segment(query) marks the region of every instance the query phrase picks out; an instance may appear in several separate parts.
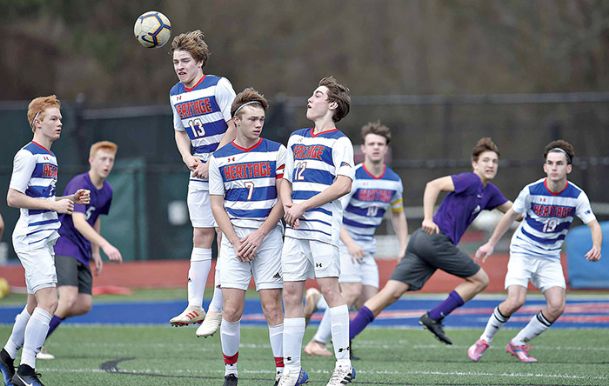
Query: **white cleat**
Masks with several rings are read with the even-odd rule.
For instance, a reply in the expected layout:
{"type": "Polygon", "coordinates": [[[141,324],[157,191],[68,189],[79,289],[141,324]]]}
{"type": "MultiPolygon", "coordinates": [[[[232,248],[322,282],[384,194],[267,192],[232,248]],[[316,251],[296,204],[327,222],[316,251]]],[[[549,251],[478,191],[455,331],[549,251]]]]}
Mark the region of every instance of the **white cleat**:
{"type": "Polygon", "coordinates": [[[196,332],[196,337],[208,337],[213,335],[217,331],[221,324],[222,318],[222,312],[209,311],[206,316],[202,324],[198,328],[196,332]]]}
{"type": "Polygon", "coordinates": [[[185,326],[191,324],[197,323],[201,323],[204,319],[206,314],[202,307],[198,306],[188,306],[182,313],[174,317],[169,321],[172,326],[185,326]]]}
{"type": "Polygon", "coordinates": [[[331,377],[326,386],[339,386],[351,383],[355,379],[356,373],[354,368],[350,366],[337,364],[331,377]]]}
{"type": "Polygon", "coordinates": [[[42,346],[40,352],[37,353],[36,358],[36,359],[43,360],[51,360],[55,359],[55,357],[52,353],[51,355],[44,346],[42,346]]]}

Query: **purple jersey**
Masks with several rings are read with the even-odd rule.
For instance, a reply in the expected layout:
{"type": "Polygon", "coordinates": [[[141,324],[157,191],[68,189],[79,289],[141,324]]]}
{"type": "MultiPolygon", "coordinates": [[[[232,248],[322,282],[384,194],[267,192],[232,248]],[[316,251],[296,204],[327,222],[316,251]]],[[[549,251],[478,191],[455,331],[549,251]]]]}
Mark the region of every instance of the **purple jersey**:
{"type": "MultiPolygon", "coordinates": [[[[64,191],[65,196],[73,194],[79,189],[86,189],[90,190],[90,203],[86,205],[80,204],[74,204],[74,213],[79,212],[84,214],[88,223],[93,227],[99,216],[103,214],[107,215],[110,209],[112,198],[112,189],[109,183],[105,180],[101,189],[97,189],[93,184],[87,172],[76,176],[69,181],[64,191]]],[[[72,216],[63,214],[60,216],[61,226],[59,230],[60,237],[55,245],[55,255],[69,256],[73,257],[88,266],[91,256],[91,243],[81,234],[75,229],[72,216]]]]}
{"type": "Polygon", "coordinates": [[[505,197],[495,185],[489,182],[485,187],[479,176],[472,172],[467,172],[451,176],[455,189],[445,197],[433,218],[442,233],[449,237],[453,244],[457,245],[465,231],[482,210],[491,210],[509,201],[505,197]]]}

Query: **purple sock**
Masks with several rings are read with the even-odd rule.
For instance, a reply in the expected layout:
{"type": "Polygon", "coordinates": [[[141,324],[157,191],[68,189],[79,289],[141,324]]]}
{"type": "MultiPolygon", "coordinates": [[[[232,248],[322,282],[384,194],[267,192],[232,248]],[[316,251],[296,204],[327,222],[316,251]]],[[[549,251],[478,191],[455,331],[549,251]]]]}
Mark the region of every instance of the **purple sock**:
{"type": "Polygon", "coordinates": [[[373,321],[375,317],[371,310],[366,307],[367,306],[362,306],[359,310],[356,316],[350,321],[349,330],[350,333],[349,338],[351,340],[353,339],[366,328],[367,325],[373,321]]]}
{"type": "Polygon", "coordinates": [[[49,324],[49,329],[46,338],[48,338],[61,323],[65,318],[62,318],[55,315],[54,314],[49,324]]]}
{"type": "Polygon", "coordinates": [[[457,308],[462,306],[465,302],[457,292],[453,290],[445,300],[437,306],[428,312],[430,318],[434,320],[438,321],[442,319],[453,311],[457,308]]]}

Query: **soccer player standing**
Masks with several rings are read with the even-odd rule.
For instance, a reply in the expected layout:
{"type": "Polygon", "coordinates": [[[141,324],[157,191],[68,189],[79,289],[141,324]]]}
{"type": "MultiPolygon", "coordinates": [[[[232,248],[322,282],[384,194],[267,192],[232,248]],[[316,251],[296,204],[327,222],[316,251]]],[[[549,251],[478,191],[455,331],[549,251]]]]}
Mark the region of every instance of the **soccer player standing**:
{"type": "MultiPolygon", "coordinates": [[[[362,143],[361,150],[364,155],[364,162],[355,167],[355,177],[350,194],[341,198],[344,209],[339,247],[340,253],[340,272],[339,281],[342,292],[348,307],[360,305],[378,292],[379,282],[378,268],[374,258],[376,247],[374,233],[381,223],[387,210],[391,208],[391,221],[399,242],[398,260],[402,258],[406,251],[408,232],[402,201],[403,185],[399,176],[385,164],[385,160],[391,138],[391,130],[379,122],[371,122],[362,127],[361,132],[362,143]]],[[[304,347],[304,352],[310,355],[327,356],[333,355],[324,347],[330,338],[330,317],[327,307],[317,332],[311,341],[304,347]]],[[[309,291],[318,291],[312,288],[307,291],[307,302],[312,301],[309,291]]],[[[305,318],[307,310],[314,310],[313,306],[307,303],[305,307],[305,318]]]]}
{"type": "MultiPolygon", "coordinates": [[[[81,189],[90,190],[90,202],[85,205],[76,204],[71,216],[66,214],[60,215],[61,226],[59,230],[60,237],[57,241],[54,248],[59,298],[58,306],[51,321],[47,339],[67,317],[82,315],[90,311],[92,304],[92,275],[89,267],[92,259],[94,263],[96,274],[101,274],[103,263],[100,253],[100,247],[111,261],[122,262],[122,256],[119,250],[110,243],[100,234],[101,228],[101,220],[100,215],[108,215],[112,200],[112,188],[106,180],[112,170],[117,150],[117,145],[108,141],[93,143],[90,149],[89,161],[90,167],[89,171],[78,175],[71,179],[64,190],[64,195],[70,195],[81,189]]],[[[38,354],[38,359],[54,359],[52,355],[44,351],[38,354]]]]}
{"type": "Polygon", "coordinates": [[[546,331],[560,316],[564,310],[566,285],[560,261],[560,252],[564,239],[575,216],[579,217],[591,230],[592,238],[592,246],[585,256],[588,261],[595,262],[601,258],[602,233],[601,228],[593,213],[586,193],[566,178],[572,170],[572,164],[575,154],[573,146],[565,140],[557,140],[549,143],[544,150],[544,170],[546,177],[528,185],[520,192],[513,206],[501,219],[487,243],[481,246],[475,255],[483,260],[493,253],[495,245],[518,216],[524,216],[524,220],[515,231],[510,244],[510,257],[505,282],[508,297],[495,308],[480,339],[468,349],[468,357],[474,361],[478,361],[489,347],[496,333],[525,302],[529,280],[542,292],[546,300],[546,306],[535,315],[530,321],[506,346],[506,352],[514,356],[521,362],[537,362],[536,358],[529,355],[529,341],[546,331]]]}
{"type": "Polygon", "coordinates": [[[14,158],[13,171],[6,201],[10,207],[20,208],[20,216],[13,233],[13,245],[19,259],[25,270],[25,278],[28,295],[26,307],[17,315],[10,337],[0,353],[0,369],[6,385],[42,385],[35,371],[36,355],[42,345],[47,334],[52,316],[57,306],[56,273],[53,256],[53,246],[59,236],[57,230],[60,226],[58,213],[72,214],[74,203],[85,204],[89,202],[89,192],[82,189],[67,197],[55,197],[58,167],[56,157],[50,149],[54,141],[60,138],[62,127],[62,119],[59,100],[54,95],[34,99],[29,103],[27,117],[34,134],[33,140],[18,151],[14,158]],[[23,348],[20,365],[15,373],[13,362],[19,348],[23,348]]]}
{"type": "Polygon", "coordinates": [[[307,102],[306,118],[315,123],[314,128],[301,129],[292,133],[288,141],[285,174],[280,183],[280,195],[284,208],[287,226],[282,255],[282,266],[284,285],[283,299],[285,310],[283,345],[285,369],[279,383],[283,386],[293,386],[303,383],[308,376],[301,367],[301,352],[305,326],[304,310],[302,302],[306,279],[315,277],[330,309],[331,321],[331,332],[337,364],[328,385],[338,385],[348,383],[356,376],[349,357],[349,321],[348,308],[339,288],[338,277],[340,272],[338,242],[343,210],[339,198],[349,193],[354,177],[353,152],[351,140],[336,128],[336,123],[348,114],[350,106],[349,90],[330,76],[322,79],[307,102]]]}
{"type": "Polygon", "coordinates": [[[415,231],[410,238],[405,256],[397,265],[389,281],[379,293],[367,301],[352,320],[350,326],[351,339],[358,335],[384,309],[395,302],[407,291],[416,291],[422,288],[438,268],[465,280],[455,288],[444,301],[422,316],[418,321],[444,343],[453,344],[445,334],[442,325],[443,318],[485,289],[488,284],[488,277],[480,266],[456,246],[467,228],[482,210],[491,210],[495,208],[505,213],[513,206],[491,181],[496,175],[498,167],[499,150],[490,138],[481,138],[474,147],[471,160],[473,171],[439,178],[427,183],[424,194],[424,217],[421,228],[415,231]],[[449,192],[434,215],[434,206],[440,192],[449,192]]]}
{"type": "Polygon", "coordinates": [[[236,139],[217,151],[210,158],[209,177],[212,212],[223,235],[219,258],[221,263],[220,278],[223,295],[223,317],[220,329],[222,348],[225,366],[225,386],[237,385],[238,377],[237,365],[240,341],[240,321],[243,311],[246,291],[253,276],[268,325],[271,346],[276,366],[276,381],[283,371],[282,335],[283,327],[283,314],[281,300],[281,251],[283,243],[282,226],[279,222],[284,211],[278,200],[277,187],[284,174],[286,149],[283,145],[260,137],[263,127],[268,103],[265,97],[250,87],[237,94],[231,110],[236,129],[236,139]]]}
{"type": "Polygon", "coordinates": [[[230,108],[236,94],[227,78],[207,74],[203,72],[209,53],[208,47],[200,30],[177,35],[172,41],[173,65],[179,81],[170,91],[170,100],[173,112],[176,145],[185,164],[191,172],[187,200],[190,218],[193,228],[193,245],[188,276],[188,306],[182,313],[169,321],[173,325],[186,325],[206,320],[197,330],[197,336],[208,336],[213,334],[220,325],[221,317],[222,293],[216,288],[206,316],[202,306],[205,287],[211,265],[212,253],[211,249],[215,234],[215,225],[210,205],[208,187],[208,160],[211,153],[235,138],[235,129],[231,119],[230,108]]]}

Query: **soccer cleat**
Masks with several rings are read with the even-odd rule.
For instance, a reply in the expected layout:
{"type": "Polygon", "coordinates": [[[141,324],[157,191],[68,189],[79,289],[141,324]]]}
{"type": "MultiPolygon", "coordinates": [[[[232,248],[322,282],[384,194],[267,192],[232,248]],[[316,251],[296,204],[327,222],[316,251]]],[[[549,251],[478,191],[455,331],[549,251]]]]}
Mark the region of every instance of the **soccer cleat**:
{"type": "Polygon", "coordinates": [[[27,365],[21,364],[14,375],[12,379],[12,384],[15,386],[45,386],[38,377],[41,374],[37,374],[34,369],[27,365]]]}
{"type": "Polygon", "coordinates": [[[51,360],[55,359],[55,356],[47,351],[46,347],[44,346],[42,346],[40,352],[36,354],[36,359],[43,360],[51,360]]]}
{"type": "Polygon", "coordinates": [[[222,318],[222,312],[209,311],[206,316],[202,324],[198,328],[196,332],[196,337],[208,337],[213,335],[217,331],[221,324],[222,318]]]}
{"type": "Polygon", "coordinates": [[[331,377],[326,386],[337,386],[344,385],[350,383],[355,379],[356,375],[355,368],[347,366],[337,364],[331,377]]]}
{"type": "Polygon", "coordinates": [[[276,371],[276,375],[275,379],[274,386],[278,386],[283,373],[283,368],[280,368],[280,369],[276,371]]]}
{"type": "Polygon", "coordinates": [[[448,345],[452,345],[452,341],[446,336],[444,332],[442,323],[434,320],[430,318],[428,313],[426,313],[421,316],[419,320],[419,324],[423,326],[428,330],[439,340],[444,343],[448,345]]]}
{"type": "Polygon", "coordinates": [[[229,374],[224,377],[225,380],[223,385],[226,386],[237,386],[238,384],[238,379],[236,375],[234,374],[229,374]]]}
{"type": "Polygon", "coordinates": [[[279,386],[299,386],[308,383],[309,378],[308,374],[305,370],[301,369],[297,372],[296,369],[284,368],[282,375],[277,384],[279,386]]]}
{"type": "Polygon", "coordinates": [[[528,351],[529,349],[529,345],[515,345],[510,341],[506,346],[506,352],[517,358],[520,362],[527,363],[532,363],[537,362],[537,359],[529,355],[528,351]]]}
{"type": "Polygon", "coordinates": [[[486,340],[482,339],[479,339],[468,349],[467,354],[470,360],[475,361],[473,362],[478,362],[487,349],[490,347],[486,340]]]}
{"type": "Polygon", "coordinates": [[[12,386],[13,384],[11,380],[15,373],[14,363],[14,359],[7,353],[5,349],[0,350],[0,372],[2,376],[5,386],[12,386]]]}
{"type": "Polygon", "coordinates": [[[320,291],[315,288],[310,288],[306,291],[305,298],[304,312],[305,320],[305,325],[308,325],[313,314],[317,309],[317,304],[320,299],[322,295],[321,295],[320,291]]]}
{"type": "Polygon", "coordinates": [[[184,326],[196,323],[200,323],[204,320],[205,316],[205,311],[199,306],[188,306],[182,313],[174,317],[169,321],[172,326],[184,326]]]}
{"type": "Polygon", "coordinates": [[[312,340],[305,346],[304,350],[305,354],[313,356],[329,357],[333,355],[326,347],[326,345],[320,342],[313,340],[312,340]]]}

